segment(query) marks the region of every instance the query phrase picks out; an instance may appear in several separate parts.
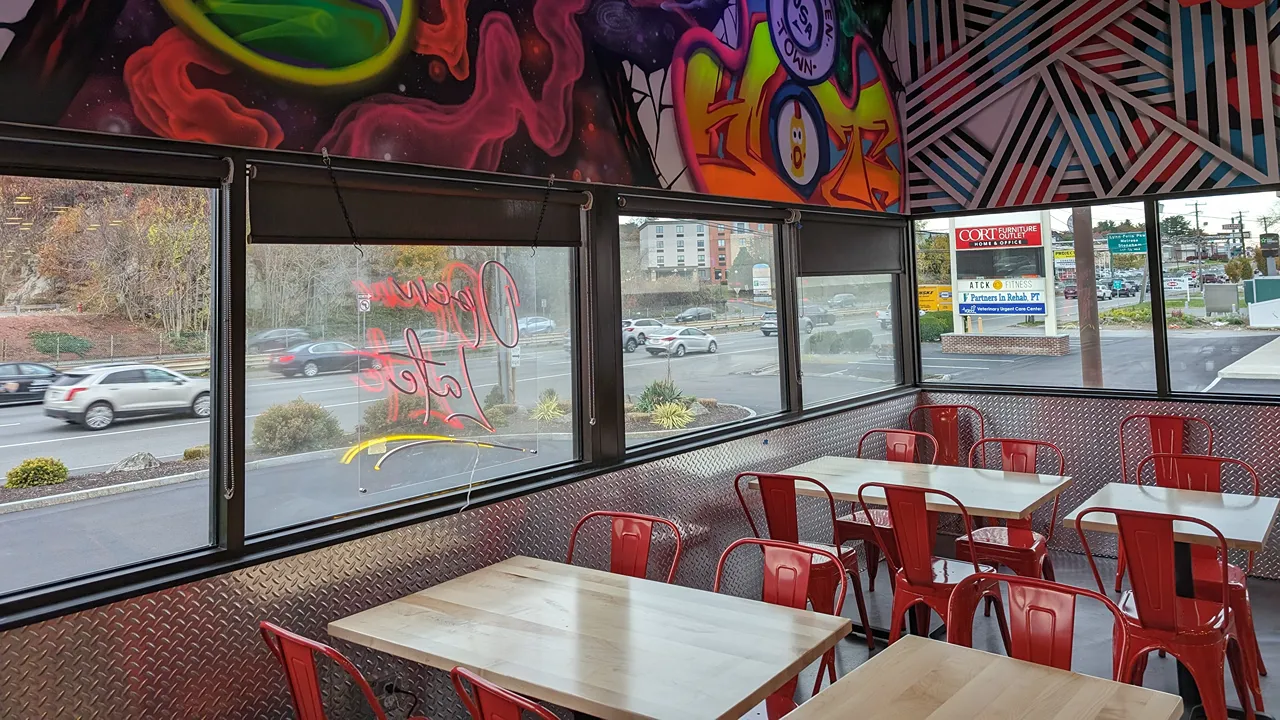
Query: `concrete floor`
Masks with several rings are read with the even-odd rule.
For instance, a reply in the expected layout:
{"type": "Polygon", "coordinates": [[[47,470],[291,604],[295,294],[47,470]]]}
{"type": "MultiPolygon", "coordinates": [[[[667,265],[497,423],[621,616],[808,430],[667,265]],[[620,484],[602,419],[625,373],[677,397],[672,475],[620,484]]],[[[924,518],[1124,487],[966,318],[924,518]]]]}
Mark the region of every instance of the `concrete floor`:
{"type": "MultiPolygon", "coordinates": [[[[1250,578],[1249,583],[1255,622],[1263,657],[1272,672],[1271,677],[1262,677],[1261,683],[1267,715],[1280,715],[1280,582],[1250,578]]],[[[1096,602],[1084,598],[1078,603],[1073,660],[1073,671],[1105,678],[1111,678],[1111,634],[1112,616],[1096,602]]],[[[865,570],[861,580],[872,626],[887,627],[892,598],[891,579],[882,563],[875,592],[867,592],[865,570]]],[[[1053,561],[1058,582],[1097,589],[1085,556],[1071,553],[1053,552],[1053,561]]],[[[1144,681],[1146,687],[1177,694],[1176,664],[1171,658],[1160,659],[1154,652],[1150,657],[1144,681]]],[[[837,673],[842,677],[870,658],[871,654],[861,637],[851,636],[837,647],[837,673]]],[[[974,647],[1000,654],[1005,654],[994,618],[984,618],[979,611],[974,620],[974,647]]],[[[798,698],[809,698],[817,663],[802,673],[798,698]]],[[[1114,577],[1115,560],[1100,557],[1097,562],[1104,579],[1114,577]]],[[[857,621],[857,608],[851,592],[845,603],[843,615],[857,621]]],[[[1239,707],[1239,703],[1228,675],[1226,688],[1228,704],[1239,707]]],[[[935,614],[932,627],[937,628],[938,618],[935,614]]]]}

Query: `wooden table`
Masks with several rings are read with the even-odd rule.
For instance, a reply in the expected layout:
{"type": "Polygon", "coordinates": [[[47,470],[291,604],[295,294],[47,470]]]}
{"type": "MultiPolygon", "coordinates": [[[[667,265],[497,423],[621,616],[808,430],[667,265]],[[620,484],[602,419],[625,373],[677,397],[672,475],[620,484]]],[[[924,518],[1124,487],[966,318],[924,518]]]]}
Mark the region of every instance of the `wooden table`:
{"type": "MultiPolygon", "coordinates": [[[[865,483],[873,482],[941,490],[952,494],[963,503],[971,516],[1011,519],[1027,518],[1035,510],[1051,501],[1071,485],[1072,479],[1068,476],[1043,475],[953,466],[943,466],[830,456],[815,459],[784,470],[781,474],[805,476],[823,483],[837,500],[858,502],[858,489],[865,483]]],[[[956,506],[944,498],[935,496],[928,498],[928,509],[938,512],[958,513],[956,506]]],[[[884,493],[879,488],[868,488],[865,497],[868,503],[885,505],[884,493]]],[[[797,486],[797,493],[818,497],[824,496],[819,488],[803,483],[797,486]]]]}
{"type": "MultiPolygon", "coordinates": [[[[1280,508],[1280,499],[1247,495],[1191,491],[1124,483],[1109,483],[1066,516],[1063,523],[1068,527],[1076,527],[1076,520],[1081,510],[1091,507],[1105,507],[1190,516],[1204,520],[1218,529],[1226,539],[1229,547],[1259,552],[1265,545],[1280,508]]],[[[1201,526],[1192,523],[1174,522],[1175,541],[1181,543],[1218,545],[1217,537],[1201,526]]],[[[1094,514],[1085,519],[1084,530],[1117,533],[1114,516],[1109,514],[1094,514]]]]}
{"type": "Polygon", "coordinates": [[[975,718],[1084,720],[1096,718],[1124,718],[1128,720],[1179,720],[1184,705],[1177,696],[913,636],[905,636],[786,716],[786,720],[843,720],[850,718],[909,720],[968,720],[975,718]]]}
{"type": "Polygon", "coordinates": [[[519,556],[329,624],[330,635],[442,670],[462,665],[513,691],[592,716],[609,719],[651,718],[692,719],[738,718],[848,634],[851,623],[847,619],[548,561],[519,556]]]}
{"type": "MultiPolygon", "coordinates": [[[[1189,516],[1205,520],[1220,531],[1231,548],[1254,551],[1264,548],[1280,507],[1280,498],[1174,489],[1125,483],[1109,483],[1067,515],[1063,522],[1068,527],[1076,528],[1080,511],[1092,507],[1106,507],[1189,516]]],[[[1195,597],[1190,544],[1218,545],[1218,538],[1203,527],[1193,523],[1175,522],[1173,528],[1175,540],[1175,576],[1178,596],[1195,597]]],[[[1188,707],[1194,708],[1201,703],[1198,689],[1189,673],[1180,663],[1178,669],[1179,693],[1188,707]]],[[[1082,525],[1085,530],[1118,533],[1114,515],[1100,513],[1088,516],[1082,525]]],[[[1259,720],[1265,720],[1268,716],[1258,713],[1259,720]]]]}

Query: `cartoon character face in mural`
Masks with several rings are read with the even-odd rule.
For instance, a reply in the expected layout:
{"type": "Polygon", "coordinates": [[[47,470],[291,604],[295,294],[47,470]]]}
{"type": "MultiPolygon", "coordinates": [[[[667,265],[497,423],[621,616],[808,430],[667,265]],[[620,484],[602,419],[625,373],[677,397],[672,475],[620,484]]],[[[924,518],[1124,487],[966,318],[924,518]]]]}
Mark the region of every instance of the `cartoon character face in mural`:
{"type": "Polygon", "coordinates": [[[902,211],[904,173],[900,135],[881,40],[890,3],[886,0],[62,0],[58,3],[0,0],[0,120],[223,144],[308,151],[412,163],[699,191],[724,195],[889,211],[902,211]]]}

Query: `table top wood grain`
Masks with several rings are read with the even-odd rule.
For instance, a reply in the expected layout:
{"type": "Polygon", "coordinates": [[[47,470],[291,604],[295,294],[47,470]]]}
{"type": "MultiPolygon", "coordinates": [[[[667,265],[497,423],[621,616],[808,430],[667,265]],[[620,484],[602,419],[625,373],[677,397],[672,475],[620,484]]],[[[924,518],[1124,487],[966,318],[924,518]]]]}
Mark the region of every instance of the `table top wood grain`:
{"type": "Polygon", "coordinates": [[[905,636],[786,716],[786,720],[844,720],[848,718],[907,720],[969,720],[976,718],[1082,720],[1121,718],[1128,720],[1180,720],[1183,704],[1178,696],[1040,665],[915,636],[905,636]]]}
{"type": "MultiPolygon", "coordinates": [[[[1076,528],[1079,512],[1090,507],[1109,507],[1189,516],[1204,520],[1215,527],[1224,535],[1229,547],[1246,550],[1263,550],[1280,507],[1280,499],[1238,494],[1204,492],[1125,483],[1109,483],[1067,515],[1063,522],[1067,527],[1076,528]]],[[[1192,523],[1174,522],[1175,541],[1197,544],[1217,545],[1217,538],[1207,529],[1192,523]]],[[[1117,533],[1114,514],[1098,513],[1087,517],[1084,522],[1084,530],[1117,533]]]]}
{"type": "Polygon", "coordinates": [[[462,665],[515,692],[607,720],[639,718],[671,719],[738,718],[848,634],[852,623],[844,618],[772,605],[768,603],[518,556],[329,624],[330,635],[444,671],[462,665]]]}
{"type": "MultiPolygon", "coordinates": [[[[972,516],[1017,519],[1028,517],[1034,510],[1052,501],[1072,483],[1072,477],[1009,472],[997,470],[898,462],[831,456],[826,456],[783,470],[783,474],[804,476],[825,483],[835,499],[858,503],[858,488],[864,483],[873,482],[935,489],[949,492],[960,500],[972,516]]],[[[935,512],[958,513],[956,506],[945,498],[930,496],[927,507],[935,512]]],[[[868,503],[885,504],[883,490],[868,487],[865,497],[868,503]]],[[[799,494],[823,497],[822,490],[802,482],[796,486],[799,494]]]]}

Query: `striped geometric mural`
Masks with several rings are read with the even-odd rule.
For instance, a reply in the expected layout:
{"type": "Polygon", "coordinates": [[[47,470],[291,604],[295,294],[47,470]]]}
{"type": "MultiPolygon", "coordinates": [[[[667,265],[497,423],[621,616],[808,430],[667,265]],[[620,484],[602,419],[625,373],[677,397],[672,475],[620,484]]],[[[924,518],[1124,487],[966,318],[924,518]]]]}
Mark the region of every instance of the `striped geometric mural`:
{"type": "Polygon", "coordinates": [[[911,213],[925,213],[1280,183],[1280,150],[1277,146],[1277,117],[1280,113],[1280,0],[896,0],[892,41],[897,71],[906,86],[902,104],[910,162],[909,184],[911,213]]]}

